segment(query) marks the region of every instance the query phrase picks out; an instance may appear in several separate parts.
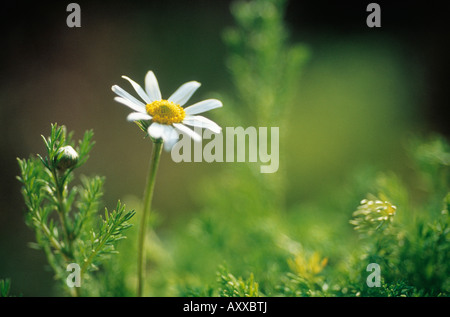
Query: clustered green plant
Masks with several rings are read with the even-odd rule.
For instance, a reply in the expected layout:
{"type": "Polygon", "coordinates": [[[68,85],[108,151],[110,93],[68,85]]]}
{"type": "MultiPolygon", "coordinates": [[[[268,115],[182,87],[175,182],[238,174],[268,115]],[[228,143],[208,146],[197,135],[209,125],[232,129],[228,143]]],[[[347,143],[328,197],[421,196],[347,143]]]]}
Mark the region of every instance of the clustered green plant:
{"type": "Polygon", "coordinates": [[[372,205],[368,207],[368,200],[362,201],[351,222],[363,237],[365,251],[360,263],[374,262],[385,268],[382,277],[383,282],[380,289],[367,288],[358,288],[359,294],[369,296],[448,296],[450,289],[450,251],[449,187],[450,147],[446,140],[440,137],[434,137],[429,140],[416,141],[409,150],[416,167],[415,171],[420,187],[409,189],[424,191],[422,199],[415,201],[405,185],[395,175],[379,177],[376,182],[378,187],[379,195],[395,203],[398,208],[397,212],[388,201],[373,201],[372,205]],[[360,216],[362,208],[366,216],[363,220],[360,216]]]}
{"type": "Polygon", "coordinates": [[[234,106],[232,116],[233,124],[240,123],[247,125],[276,126],[283,124],[289,112],[290,106],[294,101],[298,80],[302,73],[302,68],[308,60],[310,52],[307,46],[302,43],[290,43],[288,31],[284,24],[285,0],[262,0],[258,1],[237,1],[232,4],[231,11],[236,22],[236,26],[227,28],[223,35],[224,41],[230,52],[227,59],[227,65],[235,88],[234,99],[230,104],[234,106]]]}
{"type": "Polygon", "coordinates": [[[369,177],[364,173],[364,183],[359,182],[347,184],[345,192],[336,191],[336,197],[347,202],[340,207],[318,202],[317,211],[324,219],[304,217],[302,213],[309,213],[304,205],[283,214],[271,213],[257,214],[260,210],[255,198],[259,193],[250,189],[253,179],[246,179],[237,184],[227,183],[227,191],[220,185],[213,189],[208,182],[208,189],[212,194],[205,204],[206,208],[188,221],[184,221],[184,229],[178,226],[171,241],[162,247],[170,249],[169,262],[166,257],[154,260],[160,278],[153,281],[161,293],[179,296],[302,296],[378,296],[382,297],[417,296],[448,296],[450,289],[450,266],[449,187],[437,176],[448,172],[449,164],[433,159],[434,155],[446,157],[450,153],[448,143],[440,138],[440,151],[433,154],[424,152],[435,140],[423,140],[410,150],[415,167],[411,176],[417,177],[417,183],[405,185],[396,173],[376,173],[369,177]],[[377,263],[381,269],[381,286],[371,288],[367,282],[370,272],[366,269],[370,263],[377,263]],[[362,187],[368,194],[358,203],[356,190],[362,187]],[[347,195],[348,188],[355,188],[355,195],[347,195]],[[310,226],[312,230],[298,231],[299,227],[306,228],[310,226]],[[431,159],[426,162],[421,159],[424,155],[431,159]],[[412,198],[421,191],[420,199],[412,198]],[[354,210],[346,209],[353,204],[354,210]]]}
{"type": "Polygon", "coordinates": [[[103,193],[104,178],[97,176],[92,177],[82,176],[79,184],[70,186],[75,177],[74,171],[85,163],[94,144],[92,140],[93,132],[88,130],[76,146],[72,139],[73,133],[68,133],[65,126],[53,124],[49,138],[43,137],[46,151],[46,156],[36,155],[26,159],[18,159],[20,174],[17,179],[22,183],[22,194],[27,208],[26,213],[26,224],[36,232],[36,242],[32,246],[45,252],[48,262],[55,274],[55,279],[59,280],[64,290],[75,296],[81,295],[81,290],[89,291],[89,287],[67,287],[66,280],[68,275],[67,266],[72,263],[79,265],[82,280],[89,284],[89,279],[95,278],[95,272],[105,259],[116,252],[116,243],[125,237],[123,233],[130,226],[129,222],[135,211],[125,211],[125,206],[118,202],[116,208],[110,213],[106,208],[103,217],[99,214],[99,210],[103,193]]]}

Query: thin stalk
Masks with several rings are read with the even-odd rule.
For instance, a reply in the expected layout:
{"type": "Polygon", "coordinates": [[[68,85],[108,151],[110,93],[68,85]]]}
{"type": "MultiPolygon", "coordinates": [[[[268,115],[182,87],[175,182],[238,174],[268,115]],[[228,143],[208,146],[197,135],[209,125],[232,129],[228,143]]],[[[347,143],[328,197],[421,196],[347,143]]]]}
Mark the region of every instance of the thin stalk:
{"type": "Polygon", "coordinates": [[[64,200],[63,195],[63,184],[59,182],[59,178],[57,174],[57,171],[53,168],[51,171],[55,182],[58,205],[58,212],[65,238],[68,249],[69,254],[72,255],[72,243],[70,235],[69,225],[67,220],[64,200]]]}
{"type": "MultiPolygon", "coordinates": [[[[69,225],[66,213],[65,207],[65,203],[63,195],[64,187],[64,179],[60,184],[59,180],[58,173],[54,167],[51,170],[55,182],[56,188],[57,197],[58,205],[58,212],[63,230],[67,246],[67,251],[63,252],[63,257],[65,252],[67,252],[65,259],[67,262],[72,261],[73,257],[73,247],[72,249],[73,240],[70,233],[69,225]],[[70,257],[70,259],[67,258],[70,257]]],[[[71,293],[72,297],[81,297],[80,289],[77,287],[71,289],[71,293]]]]}
{"type": "Polygon", "coordinates": [[[140,224],[138,242],[138,264],[137,277],[138,281],[137,290],[137,296],[141,298],[143,291],[143,281],[145,262],[145,257],[144,246],[146,231],[147,227],[146,226],[148,217],[150,213],[153,194],[157,171],[159,163],[163,145],[162,141],[156,141],[153,146],[146,188],[144,194],[144,207],[140,224]]]}

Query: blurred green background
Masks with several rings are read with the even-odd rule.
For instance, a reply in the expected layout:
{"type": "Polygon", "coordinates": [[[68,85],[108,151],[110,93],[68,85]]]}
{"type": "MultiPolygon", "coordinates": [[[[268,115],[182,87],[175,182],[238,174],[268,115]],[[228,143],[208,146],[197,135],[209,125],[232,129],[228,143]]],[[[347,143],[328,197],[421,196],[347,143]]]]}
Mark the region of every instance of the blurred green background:
{"type": "MultiPolygon", "coordinates": [[[[26,246],[35,236],[24,224],[24,204],[21,196],[16,158],[44,152],[40,135],[48,135],[51,123],[65,124],[80,139],[85,129],[93,129],[96,143],[89,161],[78,174],[97,174],[106,176],[105,206],[113,207],[117,200],[142,195],[151,147],[139,129],[125,120],[128,109],[113,101],[112,85],[117,84],[131,92],[131,87],[119,76],[126,75],[142,84],[146,71],[154,70],[164,96],[168,96],[182,83],[193,79],[203,83],[191,101],[199,101],[213,95],[224,98],[224,110],[235,89],[226,62],[230,53],[223,41],[224,30],[235,25],[230,9],[231,1],[171,0],[167,1],[80,1],[82,28],[66,27],[66,7],[69,2],[9,3],[3,6],[1,16],[3,35],[1,55],[0,103],[1,155],[0,178],[0,276],[12,279],[12,293],[33,296],[52,295],[52,274],[45,270],[45,255],[26,246]]],[[[412,135],[434,131],[449,136],[447,91],[449,38],[442,9],[424,7],[415,2],[381,3],[383,27],[372,30],[365,25],[367,3],[359,1],[290,1],[286,6],[285,24],[289,32],[288,43],[304,43],[309,52],[309,57],[298,80],[294,104],[290,105],[288,120],[279,130],[287,136],[282,139],[279,172],[287,176],[284,197],[287,210],[309,203],[314,211],[314,202],[327,199],[334,188],[341,187],[355,170],[369,166],[398,172],[408,177],[408,162],[404,149],[405,141],[412,135]]],[[[157,232],[171,231],[181,219],[188,219],[202,208],[203,183],[214,180],[233,163],[173,163],[165,152],[158,175],[154,204],[161,219],[157,232]]],[[[221,109],[210,113],[209,117],[222,126],[232,124],[221,109]]]]}

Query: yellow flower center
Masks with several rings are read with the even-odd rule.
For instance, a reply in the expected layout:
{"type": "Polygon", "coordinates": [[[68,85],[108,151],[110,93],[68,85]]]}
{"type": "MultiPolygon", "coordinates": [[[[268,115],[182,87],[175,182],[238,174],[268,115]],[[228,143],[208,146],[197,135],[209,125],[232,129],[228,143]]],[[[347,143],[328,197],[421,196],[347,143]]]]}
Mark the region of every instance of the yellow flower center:
{"type": "Polygon", "coordinates": [[[179,105],[171,101],[165,100],[158,100],[146,105],[146,110],[148,114],[152,116],[152,120],[159,123],[163,124],[167,124],[178,123],[182,122],[185,116],[185,112],[183,108],[179,105]]]}

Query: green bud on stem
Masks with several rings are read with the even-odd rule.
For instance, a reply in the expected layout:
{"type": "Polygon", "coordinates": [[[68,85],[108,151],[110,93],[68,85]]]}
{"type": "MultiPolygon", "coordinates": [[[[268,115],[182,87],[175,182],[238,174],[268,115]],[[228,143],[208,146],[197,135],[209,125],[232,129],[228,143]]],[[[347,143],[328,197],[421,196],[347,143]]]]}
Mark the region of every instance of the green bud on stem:
{"type": "Polygon", "coordinates": [[[78,153],[74,150],[72,146],[68,145],[70,146],[65,146],[59,149],[55,158],[54,159],[54,163],[57,169],[63,171],[69,168],[73,167],[77,164],[79,157],[78,153]]]}

